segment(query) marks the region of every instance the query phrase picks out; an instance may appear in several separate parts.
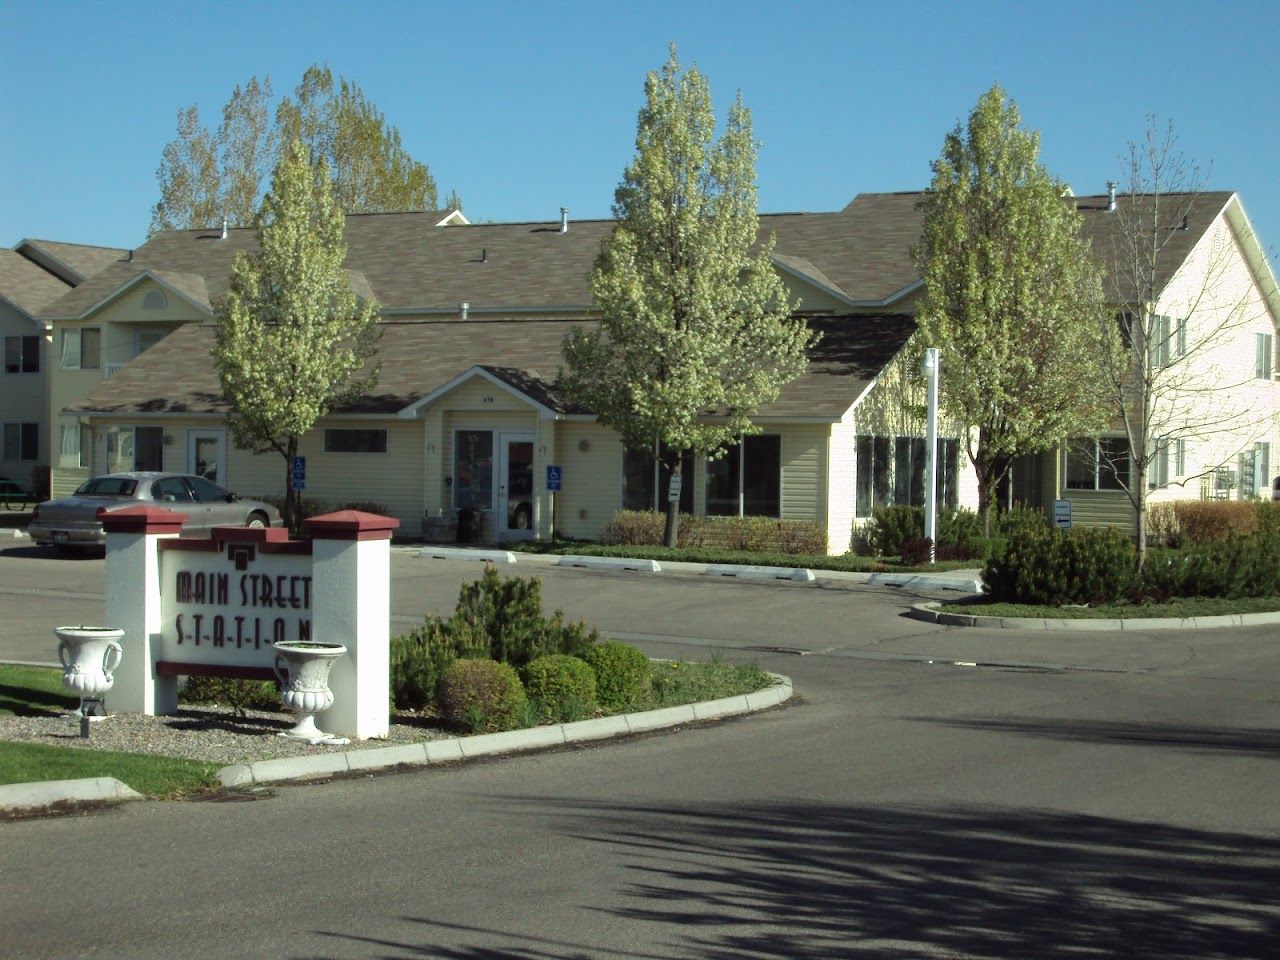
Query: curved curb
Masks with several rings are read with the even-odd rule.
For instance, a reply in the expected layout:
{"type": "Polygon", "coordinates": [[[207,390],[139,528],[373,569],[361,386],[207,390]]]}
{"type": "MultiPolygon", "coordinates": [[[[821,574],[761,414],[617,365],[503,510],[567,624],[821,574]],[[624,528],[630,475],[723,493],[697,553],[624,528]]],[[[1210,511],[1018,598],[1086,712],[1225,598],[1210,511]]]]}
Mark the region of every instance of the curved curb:
{"type": "Polygon", "coordinates": [[[1119,619],[1056,618],[1052,619],[984,616],[937,611],[938,601],[914,604],[908,611],[908,616],[920,620],[944,625],[993,629],[1036,631],[1136,631],[1208,629],[1245,626],[1280,624],[1280,611],[1178,618],[1174,617],[1150,617],[1119,619]]]}
{"type": "Polygon", "coordinates": [[[232,787],[300,779],[311,779],[349,772],[364,772],[399,766],[421,766],[502,754],[511,754],[643,733],[690,723],[752,713],[782,704],[793,697],[792,680],[779,674],[770,674],[776,683],[754,693],[681,706],[542,727],[452,739],[301,757],[282,758],[224,767],[214,776],[225,786],[232,787]]]}
{"type": "Polygon", "coordinates": [[[47,781],[0,785],[0,810],[13,811],[40,809],[62,802],[119,801],[143,799],[142,795],[116,779],[108,777],[82,779],[47,781]]]}

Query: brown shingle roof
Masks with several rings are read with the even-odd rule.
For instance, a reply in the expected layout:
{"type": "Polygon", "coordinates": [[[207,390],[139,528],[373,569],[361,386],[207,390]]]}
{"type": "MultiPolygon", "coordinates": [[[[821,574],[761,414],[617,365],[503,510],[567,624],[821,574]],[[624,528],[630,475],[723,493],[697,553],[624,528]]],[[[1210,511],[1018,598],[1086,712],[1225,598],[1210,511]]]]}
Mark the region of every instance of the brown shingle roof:
{"type": "MultiPolygon", "coordinates": [[[[381,371],[375,391],[341,412],[394,414],[477,366],[558,412],[572,412],[553,386],[561,363],[561,342],[573,326],[593,327],[593,321],[555,319],[543,320],[420,321],[382,324],[381,371]]],[[[778,401],[759,412],[762,417],[839,419],[915,330],[912,318],[900,315],[858,315],[814,319],[809,324],[824,335],[812,354],[808,372],[785,387],[778,401]]],[[[189,324],[174,332],[67,409],[108,414],[165,413],[225,414],[227,410],[209,355],[216,329],[212,324],[189,324]]]]}
{"type": "Polygon", "coordinates": [[[111,264],[126,258],[128,253],[125,249],[34,239],[26,239],[15,248],[34,259],[48,259],[49,267],[60,274],[70,274],[64,277],[69,283],[76,284],[104,269],[111,264]]]}
{"type": "Polygon", "coordinates": [[[0,248],[0,296],[27,315],[34,316],[44,307],[62,295],[69,289],[69,285],[14,251],[0,248]]]}

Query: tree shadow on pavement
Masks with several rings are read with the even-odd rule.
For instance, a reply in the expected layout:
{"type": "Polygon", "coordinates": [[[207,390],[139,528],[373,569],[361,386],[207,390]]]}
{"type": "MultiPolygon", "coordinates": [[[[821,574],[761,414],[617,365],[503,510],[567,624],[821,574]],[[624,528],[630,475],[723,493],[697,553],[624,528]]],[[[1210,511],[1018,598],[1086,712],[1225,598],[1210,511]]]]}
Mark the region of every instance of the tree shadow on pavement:
{"type": "Polygon", "coordinates": [[[1280,730],[1240,727],[1208,727],[1177,724],[1120,722],[1081,719],[1030,717],[972,718],[942,719],[916,716],[917,721],[966,729],[1044,737],[1057,740],[1162,747],[1214,753],[1235,753],[1280,760],[1280,730]]]}
{"type": "Polygon", "coordinates": [[[804,803],[733,806],[631,806],[527,798],[512,812],[554,824],[567,845],[586,842],[627,877],[617,890],[582,891],[573,908],[604,916],[617,942],[588,945],[560,930],[547,931],[532,903],[527,929],[461,927],[426,916],[404,918],[424,926],[424,943],[367,940],[389,949],[387,956],[421,955],[450,960],[695,957],[710,960],[806,960],[812,958],[1010,957],[1031,960],[1106,957],[1145,957],[1173,960],[1274,957],[1280,931],[1280,840],[1064,813],[977,808],[923,809],[804,803]]]}

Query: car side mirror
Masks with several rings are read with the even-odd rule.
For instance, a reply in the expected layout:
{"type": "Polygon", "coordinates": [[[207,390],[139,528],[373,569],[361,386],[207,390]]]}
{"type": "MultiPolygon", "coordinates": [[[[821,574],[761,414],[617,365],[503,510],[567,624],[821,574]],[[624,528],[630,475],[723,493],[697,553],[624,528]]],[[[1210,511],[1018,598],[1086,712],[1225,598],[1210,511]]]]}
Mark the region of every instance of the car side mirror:
{"type": "Polygon", "coordinates": [[[233,493],[227,493],[226,501],[230,503],[236,502],[241,499],[237,494],[233,493]]]}

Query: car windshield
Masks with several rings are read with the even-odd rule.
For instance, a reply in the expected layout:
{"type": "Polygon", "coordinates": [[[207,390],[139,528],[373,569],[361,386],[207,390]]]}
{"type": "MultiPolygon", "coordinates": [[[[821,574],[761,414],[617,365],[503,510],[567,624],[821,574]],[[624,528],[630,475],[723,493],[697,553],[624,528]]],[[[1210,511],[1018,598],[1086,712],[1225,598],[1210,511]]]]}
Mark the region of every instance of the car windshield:
{"type": "Polygon", "coordinates": [[[133,496],[136,488],[136,480],[128,478],[107,476],[96,478],[87,481],[76,490],[75,495],[80,496],[129,497],[133,496]]]}

